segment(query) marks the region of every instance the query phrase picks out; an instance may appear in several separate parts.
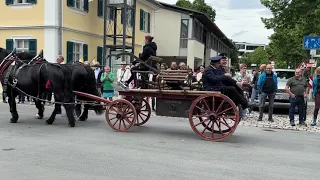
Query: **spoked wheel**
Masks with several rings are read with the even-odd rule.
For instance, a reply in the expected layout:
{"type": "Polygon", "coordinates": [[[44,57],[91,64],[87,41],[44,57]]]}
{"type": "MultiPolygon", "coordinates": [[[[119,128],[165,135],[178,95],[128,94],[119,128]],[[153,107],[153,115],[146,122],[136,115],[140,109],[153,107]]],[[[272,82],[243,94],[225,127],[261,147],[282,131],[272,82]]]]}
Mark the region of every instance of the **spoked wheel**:
{"type": "Polygon", "coordinates": [[[146,99],[142,99],[140,100],[139,100],[132,104],[136,107],[135,108],[137,113],[137,120],[135,124],[135,126],[140,126],[144,124],[150,119],[151,113],[151,107],[146,99]]]}
{"type": "Polygon", "coordinates": [[[117,131],[125,132],[129,130],[134,124],[137,118],[137,113],[134,106],[128,101],[123,99],[119,99],[114,101],[109,104],[106,110],[106,120],[110,127],[117,131]]]}
{"type": "Polygon", "coordinates": [[[189,122],[194,132],[201,137],[206,140],[221,141],[232,135],[236,128],[239,123],[239,117],[240,119],[239,113],[236,106],[230,98],[222,94],[216,94],[212,93],[214,94],[209,94],[198,97],[192,104],[189,110],[189,122]]]}

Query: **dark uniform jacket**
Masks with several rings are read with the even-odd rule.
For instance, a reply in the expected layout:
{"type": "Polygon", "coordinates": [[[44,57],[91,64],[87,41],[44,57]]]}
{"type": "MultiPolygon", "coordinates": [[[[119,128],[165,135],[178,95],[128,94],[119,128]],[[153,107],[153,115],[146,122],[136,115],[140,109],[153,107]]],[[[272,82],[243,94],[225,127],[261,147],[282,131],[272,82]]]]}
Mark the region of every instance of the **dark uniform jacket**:
{"type": "MultiPolygon", "coordinates": [[[[140,53],[140,59],[144,61],[145,63],[149,58],[151,56],[156,56],[157,46],[155,42],[150,42],[152,43],[147,44],[143,47],[143,51],[141,55],[140,53]]],[[[155,68],[157,68],[156,63],[157,62],[152,61],[152,62],[151,66],[155,68]]]]}
{"type": "Polygon", "coordinates": [[[222,68],[215,68],[212,66],[210,66],[206,68],[203,74],[202,80],[203,82],[203,90],[206,91],[221,91],[224,85],[225,86],[232,86],[236,85],[236,81],[231,78],[224,75],[225,73],[224,69],[222,68]]]}

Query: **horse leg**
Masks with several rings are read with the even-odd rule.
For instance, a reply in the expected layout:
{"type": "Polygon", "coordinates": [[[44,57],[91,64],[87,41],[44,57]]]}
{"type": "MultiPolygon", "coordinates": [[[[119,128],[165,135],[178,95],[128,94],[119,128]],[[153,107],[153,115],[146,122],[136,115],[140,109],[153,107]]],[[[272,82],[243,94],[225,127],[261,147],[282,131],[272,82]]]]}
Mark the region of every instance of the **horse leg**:
{"type": "Polygon", "coordinates": [[[75,108],[75,112],[78,118],[81,114],[81,104],[79,103],[80,104],[76,104],[75,108]]]}
{"type": "Polygon", "coordinates": [[[35,103],[36,106],[38,110],[38,112],[36,116],[37,119],[42,119],[44,115],[44,108],[45,110],[44,105],[40,100],[36,100],[35,103]]]}
{"type": "MultiPolygon", "coordinates": [[[[74,115],[74,105],[72,104],[64,104],[64,105],[66,112],[69,122],[69,127],[75,127],[75,120],[76,122],[74,115]]],[[[69,101],[68,103],[70,103],[69,101]]]]}
{"type": "Polygon", "coordinates": [[[10,121],[10,123],[16,123],[18,121],[19,117],[18,113],[17,112],[16,105],[16,101],[14,96],[12,95],[8,95],[8,99],[10,110],[12,117],[10,121]]]}
{"type": "Polygon", "coordinates": [[[90,107],[90,105],[86,104],[85,103],[84,108],[82,115],[79,117],[79,121],[86,121],[88,117],[88,111],[90,107]]]}
{"type": "MultiPolygon", "coordinates": [[[[61,113],[61,105],[57,103],[55,103],[55,106],[53,111],[51,115],[47,121],[46,119],[46,124],[53,124],[54,121],[56,116],[59,112],[60,111],[61,113]]],[[[54,94],[55,100],[55,102],[63,102],[63,94],[61,93],[56,93],[54,94]]]]}

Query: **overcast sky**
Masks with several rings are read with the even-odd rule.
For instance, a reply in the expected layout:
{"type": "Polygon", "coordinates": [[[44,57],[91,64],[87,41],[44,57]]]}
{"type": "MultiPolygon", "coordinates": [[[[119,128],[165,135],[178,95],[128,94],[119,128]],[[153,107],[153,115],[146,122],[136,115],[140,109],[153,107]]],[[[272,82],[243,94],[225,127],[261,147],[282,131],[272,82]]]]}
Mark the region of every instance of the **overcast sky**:
{"type": "MultiPolygon", "coordinates": [[[[264,29],[264,25],[261,21],[261,17],[270,17],[272,16],[270,11],[262,5],[260,4],[260,0],[205,0],[205,2],[213,7],[216,11],[216,22],[215,22],[228,38],[230,38],[238,42],[246,42],[264,44],[268,44],[269,42],[268,37],[274,32],[271,30],[264,29]]],[[[158,1],[170,4],[175,4],[176,0],[160,0],[158,1]]]]}

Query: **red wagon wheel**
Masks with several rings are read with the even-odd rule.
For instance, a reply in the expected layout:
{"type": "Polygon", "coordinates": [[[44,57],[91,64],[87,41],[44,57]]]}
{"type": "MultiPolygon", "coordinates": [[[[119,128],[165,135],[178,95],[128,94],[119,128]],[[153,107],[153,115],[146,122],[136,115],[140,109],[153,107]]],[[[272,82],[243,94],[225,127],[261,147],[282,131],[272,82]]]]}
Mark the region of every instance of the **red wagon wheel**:
{"type": "Polygon", "coordinates": [[[137,118],[137,113],[134,106],[128,101],[123,99],[117,99],[119,100],[112,101],[108,106],[106,110],[106,120],[110,127],[117,131],[125,132],[129,130],[134,124],[137,118]]]}
{"type": "Polygon", "coordinates": [[[236,128],[239,123],[240,118],[239,113],[236,106],[230,98],[222,94],[213,93],[198,97],[192,104],[189,110],[189,122],[194,132],[201,137],[206,140],[221,141],[232,135],[236,128]]]}
{"type": "Polygon", "coordinates": [[[137,113],[137,120],[135,124],[135,126],[140,126],[144,124],[150,119],[151,115],[151,107],[149,103],[146,99],[142,99],[136,103],[134,103],[135,108],[137,113]]]}

